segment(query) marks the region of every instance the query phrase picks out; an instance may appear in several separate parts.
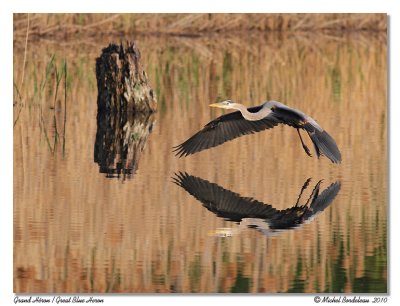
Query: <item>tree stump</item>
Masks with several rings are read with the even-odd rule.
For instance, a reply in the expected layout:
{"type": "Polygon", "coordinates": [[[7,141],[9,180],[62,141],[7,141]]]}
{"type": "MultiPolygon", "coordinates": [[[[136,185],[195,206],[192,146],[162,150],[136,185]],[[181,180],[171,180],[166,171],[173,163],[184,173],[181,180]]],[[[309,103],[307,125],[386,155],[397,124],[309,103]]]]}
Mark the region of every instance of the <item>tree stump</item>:
{"type": "Polygon", "coordinates": [[[143,151],[150,132],[151,134],[157,103],[153,91],[149,85],[147,76],[141,65],[139,51],[133,43],[127,43],[127,47],[111,44],[103,50],[101,55],[96,61],[96,73],[98,88],[98,97],[97,130],[94,151],[94,161],[99,164],[99,173],[106,173],[107,177],[130,178],[136,171],[140,157],[143,151]]]}
{"type": "Polygon", "coordinates": [[[148,83],[147,75],[140,62],[140,53],[135,44],[127,42],[126,48],[121,45],[110,44],[108,47],[103,49],[100,57],[96,59],[96,72],[98,91],[98,111],[129,112],[151,113],[157,110],[157,102],[153,92],[148,83]]]}

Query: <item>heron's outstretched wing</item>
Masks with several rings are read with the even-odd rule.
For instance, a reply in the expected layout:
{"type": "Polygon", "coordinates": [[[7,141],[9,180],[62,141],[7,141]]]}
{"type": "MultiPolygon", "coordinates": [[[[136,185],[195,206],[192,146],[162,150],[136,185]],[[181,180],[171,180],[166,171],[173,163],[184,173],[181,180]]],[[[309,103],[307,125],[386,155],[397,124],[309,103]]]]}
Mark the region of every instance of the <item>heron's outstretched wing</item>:
{"type": "Polygon", "coordinates": [[[282,227],[284,223],[287,226],[279,228],[290,228],[299,223],[298,219],[305,213],[306,206],[298,206],[283,210],[278,210],[269,205],[248,197],[242,197],[238,194],[231,191],[227,190],[216,184],[200,178],[185,173],[179,172],[173,178],[174,182],[200,201],[204,207],[218,216],[230,221],[239,222],[244,218],[253,218],[262,219],[269,223],[270,219],[279,227],[278,222],[282,227]]]}
{"type": "MultiPolygon", "coordinates": [[[[181,144],[175,147],[173,151],[180,157],[196,153],[209,148],[217,146],[225,142],[244,135],[262,131],[273,127],[280,123],[279,120],[272,115],[270,115],[261,120],[251,121],[246,120],[238,110],[221,116],[210,122],[201,130],[181,144]]],[[[261,110],[262,106],[258,106],[247,109],[251,112],[256,112],[261,110]]]]}
{"type": "Polygon", "coordinates": [[[318,158],[323,155],[330,159],[334,163],[341,163],[341,154],[334,139],[320,126],[318,124],[314,119],[300,111],[296,109],[291,108],[279,102],[271,101],[273,102],[268,102],[271,108],[273,114],[280,122],[296,128],[300,128],[306,130],[313,143],[318,158]]]}
{"type": "Polygon", "coordinates": [[[320,194],[319,190],[322,179],[315,186],[313,191],[310,196],[310,198],[307,203],[301,206],[294,206],[285,210],[281,210],[280,214],[276,214],[272,219],[268,220],[269,225],[271,229],[283,229],[292,228],[300,224],[313,217],[324,210],[330,205],[337,195],[339,193],[341,185],[339,181],[332,184],[328,187],[320,194]],[[308,205],[310,200],[312,204],[308,205]]]}
{"type": "Polygon", "coordinates": [[[310,209],[305,216],[307,219],[316,214],[326,209],[331,203],[335,198],[339,192],[341,187],[341,182],[337,181],[328,187],[320,194],[312,202],[310,205],[310,209]]]}
{"type": "Polygon", "coordinates": [[[319,129],[311,122],[307,122],[302,126],[307,132],[311,139],[314,145],[315,150],[318,157],[323,155],[330,159],[334,163],[341,163],[341,154],[334,139],[324,130],[319,129]]]}

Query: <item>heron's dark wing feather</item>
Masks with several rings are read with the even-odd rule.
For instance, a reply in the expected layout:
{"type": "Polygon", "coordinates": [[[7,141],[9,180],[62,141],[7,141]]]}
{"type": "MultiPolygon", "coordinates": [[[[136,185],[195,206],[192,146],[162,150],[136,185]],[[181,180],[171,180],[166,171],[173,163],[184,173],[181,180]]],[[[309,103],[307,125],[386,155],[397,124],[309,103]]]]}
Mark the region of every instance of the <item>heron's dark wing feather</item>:
{"type": "Polygon", "coordinates": [[[301,206],[295,206],[288,208],[284,210],[280,210],[279,213],[274,215],[273,218],[268,219],[267,222],[271,229],[288,229],[296,227],[301,224],[304,220],[304,216],[309,209],[305,204],[301,206]]]}
{"type": "MultiPolygon", "coordinates": [[[[311,203],[310,207],[310,211],[313,215],[326,209],[335,198],[339,192],[341,187],[341,183],[338,181],[327,187],[320,195],[319,193],[318,197],[311,203]]],[[[307,216],[307,218],[311,217],[312,216],[307,216]]]]}
{"type": "Polygon", "coordinates": [[[218,185],[186,173],[179,172],[173,177],[174,183],[175,183],[184,189],[202,203],[203,206],[218,216],[231,221],[239,222],[244,218],[253,218],[268,219],[272,218],[277,214],[281,213],[270,205],[265,204],[254,199],[246,197],[242,197],[238,194],[225,189],[218,185]]]}
{"type": "Polygon", "coordinates": [[[313,143],[318,157],[321,155],[323,155],[330,159],[334,163],[341,163],[341,154],[334,139],[324,130],[321,131],[315,127],[311,122],[305,123],[303,128],[307,131],[313,143]]]}
{"type": "Polygon", "coordinates": [[[295,109],[289,107],[285,105],[281,105],[283,106],[275,106],[271,107],[271,109],[275,117],[279,118],[279,120],[283,123],[293,127],[299,127],[305,120],[305,114],[295,109]]]}
{"type": "MultiPolygon", "coordinates": [[[[217,146],[225,142],[244,135],[262,131],[273,127],[280,123],[279,120],[272,115],[268,116],[261,120],[255,121],[249,121],[243,118],[242,114],[238,110],[221,116],[210,122],[201,130],[184,142],[174,148],[174,152],[180,157],[196,153],[209,148],[217,146]]],[[[247,109],[251,112],[258,112],[263,106],[258,106],[247,109]]]]}

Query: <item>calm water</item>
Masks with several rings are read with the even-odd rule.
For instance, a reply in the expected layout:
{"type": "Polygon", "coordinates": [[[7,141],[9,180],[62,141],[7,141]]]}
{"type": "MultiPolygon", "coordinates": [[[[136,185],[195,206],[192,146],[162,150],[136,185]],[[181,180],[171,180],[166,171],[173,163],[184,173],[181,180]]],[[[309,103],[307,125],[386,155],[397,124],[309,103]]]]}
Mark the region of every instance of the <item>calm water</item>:
{"type": "Polygon", "coordinates": [[[95,59],[114,37],[59,42],[55,40],[29,41],[24,78],[21,82],[25,43],[16,41],[14,47],[15,106],[14,113],[14,291],[19,292],[239,292],[387,292],[387,129],[386,36],[353,35],[342,37],[311,35],[280,37],[255,34],[242,37],[181,38],[167,37],[125,37],[121,40],[134,38],[142,54],[142,60],[158,99],[159,111],[151,118],[131,119],[130,128],[146,131],[146,138],[133,138],[129,145],[122,146],[97,116],[97,91],[95,73],[95,59]],[[312,116],[335,138],[342,153],[343,163],[335,166],[325,158],[310,158],[304,153],[295,130],[285,126],[241,138],[186,158],[176,158],[171,150],[223,111],[208,108],[208,103],[230,98],[250,106],[269,99],[279,100],[312,116]],[[67,99],[65,105],[63,67],[64,58],[67,62],[67,99]],[[247,210],[256,202],[264,218],[247,210]],[[230,205],[230,214],[219,211],[223,205],[230,205]],[[300,207],[306,203],[316,209],[312,212],[300,207]],[[217,207],[210,207],[209,201],[219,203],[217,207]],[[283,217],[283,211],[291,208],[290,213],[283,217]],[[267,206],[274,213],[264,213],[267,206]]]}

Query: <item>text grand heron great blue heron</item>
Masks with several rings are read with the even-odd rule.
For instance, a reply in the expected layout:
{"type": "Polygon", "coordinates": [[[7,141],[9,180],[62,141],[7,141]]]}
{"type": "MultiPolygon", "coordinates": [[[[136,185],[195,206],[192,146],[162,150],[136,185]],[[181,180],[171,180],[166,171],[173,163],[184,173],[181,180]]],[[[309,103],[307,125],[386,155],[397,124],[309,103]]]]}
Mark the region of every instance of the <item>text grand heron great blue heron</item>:
{"type": "Polygon", "coordinates": [[[312,156],[308,148],[303,141],[299,129],[304,129],[310,137],[315,149],[318,158],[323,155],[330,159],[334,163],[341,163],[341,154],[334,139],[311,117],[296,109],[288,107],[282,103],[275,101],[269,101],[262,104],[263,105],[248,108],[231,100],[227,100],[209,105],[214,107],[239,110],[234,112],[223,115],[210,122],[201,130],[184,142],[173,149],[179,157],[185,156],[199,152],[203,150],[217,146],[225,142],[244,135],[262,131],[266,129],[270,129],[279,124],[285,124],[296,128],[303,147],[308,156],[312,156]]]}

